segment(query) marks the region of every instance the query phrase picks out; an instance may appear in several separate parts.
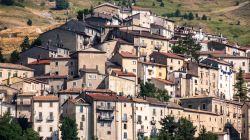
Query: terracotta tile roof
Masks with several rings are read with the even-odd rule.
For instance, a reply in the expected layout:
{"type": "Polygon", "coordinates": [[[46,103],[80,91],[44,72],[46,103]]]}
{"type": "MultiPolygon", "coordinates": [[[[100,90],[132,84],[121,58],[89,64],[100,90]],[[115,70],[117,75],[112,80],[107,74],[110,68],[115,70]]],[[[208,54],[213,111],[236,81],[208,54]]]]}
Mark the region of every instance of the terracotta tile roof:
{"type": "Polygon", "coordinates": [[[80,94],[81,92],[94,93],[115,93],[115,92],[108,89],[93,89],[79,88],[71,88],[61,91],[59,91],[59,94],[65,94],[63,93],[70,94],[80,94]]]}
{"type": "Polygon", "coordinates": [[[150,11],[150,10],[137,6],[132,6],[132,10],[137,10],[150,11]]]}
{"type": "Polygon", "coordinates": [[[46,65],[50,64],[50,60],[44,60],[46,59],[42,60],[36,60],[28,64],[31,65],[46,65]]]}
{"type": "Polygon", "coordinates": [[[248,59],[250,57],[246,56],[240,56],[225,54],[212,54],[211,53],[212,57],[219,58],[233,58],[237,59],[242,58],[248,59]]]}
{"type": "Polygon", "coordinates": [[[190,112],[201,113],[213,115],[218,116],[220,115],[212,112],[201,110],[192,109],[188,108],[184,108],[184,111],[190,112]]]}
{"type": "Polygon", "coordinates": [[[104,6],[109,6],[117,9],[121,8],[117,6],[110,3],[106,3],[108,2],[95,6],[97,7],[94,7],[94,9],[104,6]]]}
{"type": "Polygon", "coordinates": [[[11,69],[23,70],[30,71],[34,71],[34,70],[25,66],[19,64],[5,63],[0,63],[0,68],[11,69]]]}
{"type": "Polygon", "coordinates": [[[130,76],[135,77],[136,75],[134,73],[130,72],[125,72],[118,70],[113,70],[112,73],[113,74],[117,76],[130,76]]]}
{"type": "Polygon", "coordinates": [[[165,40],[167,41],[169,39],[167,39],[163,36],[158,35],[154,34],[152,34],[148,31],[142,31],[132,30],[122,29],[119,31],[126,33],[136,36],[148,38],[152,39],[165,40]]]}
{"type": "Polygon", "coordinates": [[[152,62],[147,61],[147,62],[142,61],[138,61],[138,63],[140,63],[150,65],[159,66],[166,67],[166,65],[152,62]]]}
{"type": "Polygon", "coordinates": [[[33,101],[46,101],[44,102],[48,101],[52,102],[56,101],[54,102],[59,101],[59,98],[56,96],[50,95],[48,96],[35,96],[33,97],[33,101]]]}
{"type": "Polygon", "coordinates": [[[114,102],[118,101],[122,101],[131,102],[131,99],[130,99],[125,96],[118,96],[115,94],[106,94],[94,93],[90,93],[92,94],[87,94],[85,95],[91,98],[95,101],[114,101],[114,102]]]}
{"type": "Polygon", "coordinates": [[[122,57],[127,58],[137,58],[137,56],[132,54],[133,53],[122,51],[119,53],[122,57]]]}
{"type": "Polygon", "coordinates": [[[173,81],[165,80],[158,78],[151,78],[154,79],[167,85],[174,85],[175,83],[173,81]]]}
{"type": "Polygon", "coordinates": [[[42,75],[44,76],[39,76],[33,77],[36,79],[60,79],[67,78],[67,75],[42,75]]]}
{"type": "Polygon", "coordinates": [[[223,51],[201,51],[199,52],[198,53],[198,54],[203,55],[210,55],[213,54],[211,55],[216,54],[225,54],[225,52],[223,51]]]}
{"type": "Polygon", "coordinates": [[[183,109],[183,107],[173,102],[167,102],[167,108],[172,108],[179,109],[183,109]]]}
{"type": "Polygon", "coordinates": [[[179,56],[178,55],[174,53],[164,52],[155,52],[153,53],[157,53],[166,57],[169,58],[179,59],[184,60],[184,58],[179,56]]]}
{"type": "Polygon", "coordinates": [[[206,58],[206,59],[216,62],[220,64],[227,65],[231,65],[231,64],[223,60],[220,60],[212,58],[206,58]]]}
{"type": "Polygon", "coordinates": [[[150,104],[155,105],[166,106],[167,104],[161,101],[156,98],[146,97],[146,99],[149,103],[150,104]]]}

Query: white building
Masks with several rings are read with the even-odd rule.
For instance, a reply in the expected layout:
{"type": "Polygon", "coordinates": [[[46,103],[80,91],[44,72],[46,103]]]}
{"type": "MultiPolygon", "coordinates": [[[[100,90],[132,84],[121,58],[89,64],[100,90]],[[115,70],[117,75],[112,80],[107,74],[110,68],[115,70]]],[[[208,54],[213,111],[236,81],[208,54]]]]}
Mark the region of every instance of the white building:
{"type": "Polygon", "coordinates": [[[58,134],[59,112],[59,100],[57,96],[34,96],[32,106],[33,104],[32,115],[33,129],[39,133],[41,139],[44,140],[50,139],[55,140],[59,139],[58,138],[58,134]]]}
{"type": "Polygon", "coordinates": [[[82,98],[80,97],[76,99],[69,99],[62,105],[63,109],[63,117],[68,117],[72,119],[76,120],[76,122],[78,130],[78,138],[80,138],[80,140],[87,140],[91,139],[90,121],[89,121],[91,116],[90,111],[90,107],[88,103],[86,103],[86,101],[82,98]]]}

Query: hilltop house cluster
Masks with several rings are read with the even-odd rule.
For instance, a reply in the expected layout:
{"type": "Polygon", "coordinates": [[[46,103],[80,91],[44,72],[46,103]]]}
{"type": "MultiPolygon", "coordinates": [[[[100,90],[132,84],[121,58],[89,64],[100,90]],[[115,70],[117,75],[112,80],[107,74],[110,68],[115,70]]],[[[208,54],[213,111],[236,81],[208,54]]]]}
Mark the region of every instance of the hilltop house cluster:
{"type": "Polygon", "coordinates": [[[0,63],[0,117],[7,112],[16,117],[26,117],[35,131],[37,131],[42,139],[60,139],[60,118],[69,117],[76,120],[79,140],[89,140],[95,137],[101,140],[134,140],[155,137],[161,128],[159,121],[166,116],[171,115],[177,119],[183,117],[191,121],[197,129],[196,137],[203,125],[207,130],[218,134],[220,139],[227,140],[231,134],[226,124],[230,123],[240,138],[248,140],[250,136],[249,120],[250,102],[241,102],[235,99],[235,89],[236,77],[240,67],[244,72],[247,88],[250,89],[250,57],[249,48],[228,43],[226,38],[221,35],[213,35],[193,28],[176,26],[172,20],[164,17],[157,16],[150,11],[140,7],[123,8],[109,3],[104,3],[95,7],[92,15],[84,16],[82,20],[73,19],[58,27],[41,34],[40,38],[42,42],[42,46],[34,46],[21,53],[18,64],[0,63]],[[180,39],[189,35],[203,46],[199,52],[201,60],[198,64],[189,56],[172,53],[171,47],[180,39]],[[170,102],[165,102],[152,97],[139,97],[140,83],[153,83],[157,88],[166,90],[171,97],[170,102]]]}

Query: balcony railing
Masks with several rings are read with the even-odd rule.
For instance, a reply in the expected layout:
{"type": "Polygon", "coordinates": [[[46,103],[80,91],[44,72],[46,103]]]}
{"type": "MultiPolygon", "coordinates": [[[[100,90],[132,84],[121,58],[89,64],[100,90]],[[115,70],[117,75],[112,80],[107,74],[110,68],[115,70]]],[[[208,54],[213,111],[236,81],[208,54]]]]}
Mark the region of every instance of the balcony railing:
{"type": "Polygon", "coordinates": [[[42,117],[36,117],[36,119],[35,120],[39,122],[44,120],[43,119],[42,117]]]}
{"type": "Polygon", "coordinates": [[[54,121],[54,117],[53,116],[49,116],[49,118],[48,116],[46,120],[49,121],[54,121]]]}
{"type": "Polygon", "coordinates": [[[115,109],[115,107],[113,106],[97,106],[97,110],[106,111],[114,111],[115,109]]]}
{"type": "Polygon", "coordinates": [[[152,120],[151,123],[151,125],[155,125],[156,124],[156,120],[152,120]]]}
{"type": "Polygon", "coordinates": [[[113,115],[109,116],[105,116],[102,115],[98,116],[98,120],[101,121],[113,121],[114,120],[114,116],[113,115]]]}

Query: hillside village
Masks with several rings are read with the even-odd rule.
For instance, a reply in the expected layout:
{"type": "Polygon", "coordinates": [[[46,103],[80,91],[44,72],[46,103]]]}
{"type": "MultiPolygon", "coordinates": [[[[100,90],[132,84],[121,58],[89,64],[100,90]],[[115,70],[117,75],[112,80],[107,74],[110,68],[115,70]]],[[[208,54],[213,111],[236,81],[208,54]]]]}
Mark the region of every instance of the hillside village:
{"type": "Polygon", "coordinates": [[[172,116],[176,119],[185,118],[193,123],[196,128],[195,136],[198,136],[203,126],[209,131],[218,134],[219,140],[240,139],[246,140],[250,139],[249,117],[250,102],[246,99],[250,91],[250,46],[240,46],[236,43],[231,45],[225,36],[206,33],[200,28],[185,27],[176,25],[174,21],[165,17],[157,16],[147,9],[135,6],[128,8],[121,7],[108,3],[103,3],[93,8],[93,12],[80,18],[67,21],[60,26],[40,34],[41,44],[32,46],[21,52],[18,60],[15,64],[9,63],[0,63],[0,117],[7,113],[16,118],[23,117],[27,118],[33,129],[37,132],[42,140],[61,139],[61,133],[60,128],[63,118],[68,117],[76,120],[79,140],[90,140],[94,137],[103,140],[139,140],[156,137],[162,127],[160,121],[166,116],[172,116]],[[246,95],[239,94],[239,90],[236,86],[243,78],[246,95]],[[145,94],[149,86],[154,86],[156,93],[145,94]],[[184,45],[184,49],[179,46],[184,45]]]}

